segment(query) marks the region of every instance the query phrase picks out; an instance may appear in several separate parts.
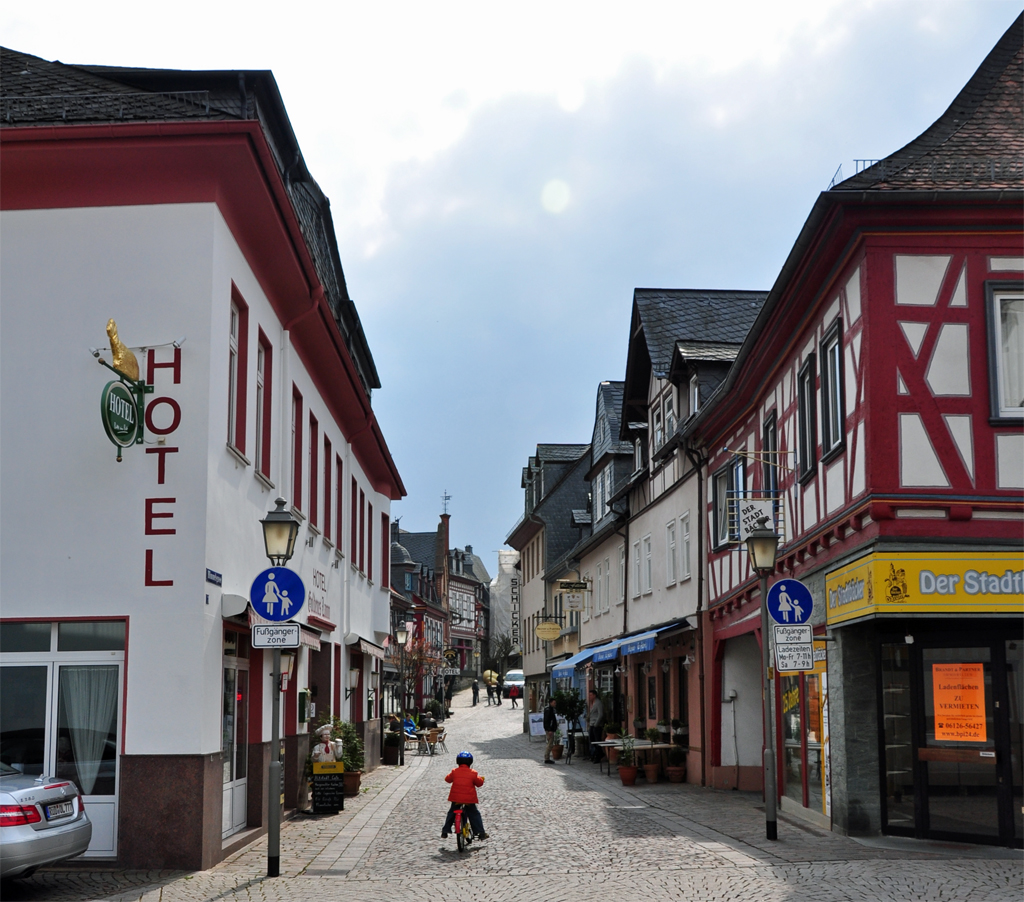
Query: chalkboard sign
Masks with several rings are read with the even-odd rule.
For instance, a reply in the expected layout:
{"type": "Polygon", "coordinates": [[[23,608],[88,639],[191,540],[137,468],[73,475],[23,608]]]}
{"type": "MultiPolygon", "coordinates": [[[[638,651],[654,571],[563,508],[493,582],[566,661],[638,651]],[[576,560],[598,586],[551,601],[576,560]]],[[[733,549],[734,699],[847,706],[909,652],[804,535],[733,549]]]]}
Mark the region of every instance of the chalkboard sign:
{"type": "Polygon", "coordinates": [[[341,762],[318,762],[313,764],[312,786],[313,814],[335,814],[344,809],[344,768],[341,762]]]}

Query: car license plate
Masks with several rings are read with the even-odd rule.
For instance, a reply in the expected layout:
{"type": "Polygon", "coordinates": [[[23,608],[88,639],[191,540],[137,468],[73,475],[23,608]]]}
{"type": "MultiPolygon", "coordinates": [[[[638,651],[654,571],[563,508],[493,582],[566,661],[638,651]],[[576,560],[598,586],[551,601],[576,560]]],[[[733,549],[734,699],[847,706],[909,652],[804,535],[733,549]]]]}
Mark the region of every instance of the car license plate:
{"type": "Polygon", "coordinates": [[[64,801],[46,806],[46,815],[48,820],[69,816],[74,813],[74,805],[72,801],[64,801]]]}

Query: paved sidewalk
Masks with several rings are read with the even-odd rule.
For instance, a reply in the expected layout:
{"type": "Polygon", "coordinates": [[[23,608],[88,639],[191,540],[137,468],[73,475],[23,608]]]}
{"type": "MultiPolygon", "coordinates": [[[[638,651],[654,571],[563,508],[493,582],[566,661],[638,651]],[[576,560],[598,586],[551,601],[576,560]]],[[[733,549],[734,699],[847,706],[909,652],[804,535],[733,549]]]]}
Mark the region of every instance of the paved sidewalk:
{"type": "Polygon", "coordinates": [[[448,725],[450,754],[435,757],[407,755],[406,768],[381,768],[363,778],[363,792],[336,816],[297,819],[282,826],[281,878],[265,879],[266,843],[260,840],[209,871],[198,873],[48,871],[4,889],[4,900],[145,900],[149,902],[203,902],[307,899],[402,902],[430,897],[470,902],[580,902],[596,895],[715,902],[814,902],[936,900],[963,902],[1019,902],[1024,896],[1022,856],[1007,850],[902,841],[859,842],[783,816],[777,843],[764,840],[764,811],[758,795],[663,783],[625,788],[584,759],[544,766],[541,746],[522,733],[522,712],[507,705],[469,707],[468,693],[456,697],[456,713],[448,725]],[[471,751],[486,782],[480,793],[482,814],[491,837],[460,856],[452,839],[438,838],[447,805],[444,777],[460,748],[471,751]]]}

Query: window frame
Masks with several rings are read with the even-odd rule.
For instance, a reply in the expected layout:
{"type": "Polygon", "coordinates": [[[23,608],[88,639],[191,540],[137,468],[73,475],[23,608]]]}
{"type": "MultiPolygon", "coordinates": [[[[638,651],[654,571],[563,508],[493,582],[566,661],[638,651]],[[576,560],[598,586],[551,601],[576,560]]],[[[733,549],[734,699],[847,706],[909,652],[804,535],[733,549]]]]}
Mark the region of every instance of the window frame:
{"type": "Polygon", "coordinates": [[[643,567],[642,571],[643,583],[642,594],[650,594],[653,590],[653,566],[652,537],[650,532],[642,538],[643,558],[643,567]]]}
{"type": "Polygon", "coordinates": [[[633,572],[634,580],[633,597],[639,597],[641,593],[640,591],[641,581],[641,545],[640,540],[636,540],[633,544],[633,572]]]}
{"type": "Polygon", "coordinates": [[[695,372],[690,376],[688,388],[689,414],[691,416],[698,412],[700,405],[700,388],[698,374],[695,372]]]}
{"type": "Polygon", "coordinates": [[[344,498],[344,464],[340,454],[335,453],[335,487],[336,497],[335,524],[336,534],[334,538],[337,553],[343,556],[344,498]]]}
{"type": "Polygon", "coordinates": [[[815,476],[817,472],[817,414],[816,391],[816,356],[813,352],[805,360],[798,370],[797,385],[798,411],[798,453],[799,481],[803,484],[815,476]]]}
{"type": "Polygon", "coordinates": [[[777,412],[773,409],[764,422],[762,432],[762,491],[777,502],[779,489],[779,473],[778,424],[777,412]]]}
{"type": "Polygon", "coordinates": [[[249,308],[236,287],[232,283],[229,317],[229,346],[228,403],[227,444],[244,457],[246,441],[247,358],[248,340],[249,308]]]}
{"type": "Polygon", "coordinates": [[[334,463],[333,458],[333,446],[326,432],[323,436],[323,534],[325,539],[332,542],[333,518],[333,489],[332,480],[334,463]]]}
{"type": "Polygon", "coordinates": [[[713,548],[717,549],[726,547],[731,543],[732,534],[729,528],[729,491],[731,487],[732,473],[732,460],[717,469],[712,475],[712,480],[713,548]]]}
{"type": "Polygon", "coordinates": [[[255,452],[256,463],[255,470],[269,482],[271,471],[272,444],[273,362],[273,351],[271,343],[263,330],[259,327],[257,336],[256,413],[255,452]]]}
{"type": "Polygon", "coordinates": [[[662,404],[664,413],[663,417],[666,441],[668,440],[675,434],[677,426],[677,419],[675,409],[674,389],[670,387],[663,397],[662,404]]]}
{"type": "Polygon", "coordinates": [[[619,588],[617,604],[624,604],[626,599],[626,549],[625,542],[619,546],[619,588]]]}
{"type": "Polygon", "coordinates": [[[303,413],[303,400],[302,395],[293,382],[292,395],[292,506],[297,511],[302,511],[303,450],[303,432],[304,428],[303,413]]]}
{"type": "Polygon", "coordinates": [[[1002,400],[1003,394],[1002,365],[1001,318],[998,304],[1003,298],[1024,296],[1024,280],[991,280],[985,282],[985,300],[990,406],[990,424],[1020,424],[1024,419],[1024,406],[1017,408],[1004,406],[1002,400]]]}
{"type": "Polygon", "coordinates": [[[677,564],[677,530],[675,518],[666,524],[666,587],[675,585],[678,581],[677,564]]]}
{"type": "Polygon", "coordinates": [[[690,513],[688,511],[679,518],[680,528],[680,561],[681,565],[680,570],[680,581],[691,579],[690,549],[690,513]]]}
{"type": "Polygon", "coordinates": [[[603,562],[599,560],[596,565],[593,586],[593,594],[595,614],[603,613],[602,600],[603,562]]]}
{"type": "Polygon", "coordinates": [[[309,415],[309,441],[308,445],[309,483],[308,493],[309,499],[309,523],[312,528],[319,529],[319,453],[320,437],[319,422],[316,416],[310,410],[309,415]]]}
{"type": "Polygon", "coordinates": [[[822,451],[822,462],[826,463],[835,458],[845,450],[845,424],[843,335],[841,318],[837,318],[824,335],[820,345],[820,353],[823,363],[821,371],[821,389],[822,423],[821,433],[822,451]],[[833,436],[833,428],[839,433],[833,436]]]}

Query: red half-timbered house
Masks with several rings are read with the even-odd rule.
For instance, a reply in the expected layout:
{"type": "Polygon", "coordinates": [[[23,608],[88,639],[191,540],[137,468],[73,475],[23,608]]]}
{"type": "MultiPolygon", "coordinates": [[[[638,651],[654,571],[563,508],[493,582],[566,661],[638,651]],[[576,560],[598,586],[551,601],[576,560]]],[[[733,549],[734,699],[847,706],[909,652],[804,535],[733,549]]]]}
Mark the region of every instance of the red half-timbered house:
{"type": "Polygon", "coordinates": [[[781,808],[848,834],[881,832],[1020,846],[1022,835],[1022,530],[1024,526],[1024,248],[1022,244],[1022,19],[1017,20],[941,118],[912,143],[820,195],[724,384],[683,428],[684,438],[707,453],[708,612],[705,633],[710,781],[717,786],[761,786],[760,595],[735,516],[743,499],[771,499],[781,539],[775,578],[803,580],[814,598],[815,670],[776,674],[772,689],[781,808]]]}

